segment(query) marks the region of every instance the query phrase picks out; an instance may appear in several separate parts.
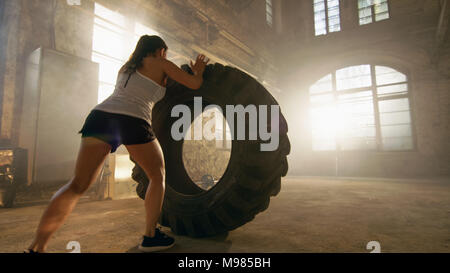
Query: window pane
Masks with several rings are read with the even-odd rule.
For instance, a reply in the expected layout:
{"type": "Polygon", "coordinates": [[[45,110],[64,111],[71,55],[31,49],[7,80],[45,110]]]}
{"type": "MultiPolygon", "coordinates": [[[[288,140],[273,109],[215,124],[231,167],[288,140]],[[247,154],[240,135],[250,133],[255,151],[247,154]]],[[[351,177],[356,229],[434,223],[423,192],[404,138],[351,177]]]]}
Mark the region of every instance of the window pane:
{"type": "Polygon", "coordinates": [[[388,6],[387,2],[382,2],[384,3],[376,4],[375,3],[374,8],[375,14],[384,13],[388,11],[388,6]]]}
{"type": "Polygon", "coordinates": [[[126,18],[120,14],[95,3],[95,13],[93,33],[93,45],[92,43],[93,52],[91,57],[93,61],[99,63],[99,79],[98,102],[100,103],[113,93],[117,77],[118,71],[128,57],[131,52],[130,48],[130,41],[132,41],[132,34],[126,31],[127,23],[126,18]]]}
{"type": "Polygon", "coordinates": [[[378,97],[383,97],[395,95],[406,95],[408,90],[407,84],[395,84],[397,85],[392,85],[380,87],[377,88],[377,91],[378,97]]]}
{"type": "Polygon", "coordinates": [[[333,75],[329,74],[328,75],[324,77],[311,86],[309,91],[310,91],[311,94],[315,94],[332,91],[332,76],[333,75]]]}
{"type": "Polygon", "coordinates": [[[383,139],[386,138],[410,137],[411,135],[411,127],[408,123],[408,125],[391,125],[381,126],[382,131],[382,135],[383,139]]]}
{"type": "Polygon", "coordinates": [[[273,11],[272,4],[272,0],[266,0],[266,20],[269,25],[272,25],[273,21],[273,15],[272,17],[273,11]]]}
{"type": "Polygon", "coordinates": [[[122,65],[122,64],[109,58],[99,55],[101,54],[93,53],[92,60],[93,61],[99,63],[99,81],[108,83],[112,85],[115,85],[117,77],[117,74],[120,69],[122,65]]]}
{"type": "Polygon", "coordinates": [[[373,0],[358,0],[358,8],[360,9],[364,8],[369,7],[372,5],[373,5],[373,0]]]}
{"type": "Polygon", "coordinates": [[[330,18],[329,21],[329,32],[335,32],[340,31],[340,18],[338,17],[333,17],[335,18],[330,18]]]}
{"type": "Polygon", "coordinates": [[[94,20],[94,24],[98,26],[116,33],[120,35],[122,35],[126,34],[126,32],[124,28],[116,25],[116,24],[108,22],[108,21],[96,17],[94,20]]]}
{"type": "Polygon", "coordinates": [[[388,7],[388,5],[387,0],[381,0],[376,2],[375,6],[374,4],[375,20],[377,21],[384,20],[389,18],[388,7]]]}
{"type": "Polygon", "coordinates": [[[314,11],[317,19],[317,15],[321,14],[320,19],[324,19],[325,17],[325,4],[322,0],[321,2],[314,5],[314,11]]]}
{"type": "Polygon", "coordinates": [[[340,31],[340,18],[339,1],[337,0],[328,0],[328,18],[329,32],[335,32],[340,31]]]}
{"type": "Polygon", "coordinates": [[[399,111],[397,112],[381,113],[380,116],[380,124],[383,125],[403,124],[411,124],[410,113],[409,111],[399,111]]]}
{"type": "Polygon", "coordinates": [[[370,65],[361,65],[349,67],[342,69],[336,71],[336,78],[337,90],[342,90],[356,88],[371,86],[372,82],[371,80],[370,65]]]}
{"type": "Polygon", "coordinates": [[[331,8],[338,7],[339,7],[339,0],[328,0],[327,4],[329,9],[331,8]]]}
{"type": "Polygon", "coordinates": [[[123,37],[119,34],[95,25],[94,27],[93,46],[93,50],[101,53],[106,55],[125,60],[126,56],[124,53],[124,44],[123,37]]]}
{"type": "Polygon", "coordinates": [[[106,8],[103,6],[97,3],[95,3],[95,15],[101,18],[105,19],[118,25],[124,27],[126,26],[126,21],[125,16],[106,8]]]}
{"type": "Polygon", "coordinates": [[[318,6],[323,5],[323,10],[325,8],[324,4],[324,0],[314,0],[314,6],[318,6]]]}
{"type": "Polygon", "coordinates": [[[327,2],[324,0],[315,0],[314,2],[315,28],[315,32],[316,36],[319,35],[327,34],[327,32],[335,32],[341,30],[340,25],[340,17],[339,4],[339,0],[327,0],[327,2]],[[327,23],[328,19],[328,30],[326,29],[327,23]],[[326,18],[326,14],[328,13],[328,18],[326,18]],[[327,6],[327,13],[325,10],[327,6]]]}
{"type": "Polygon", "coordinates": [[[339,134],[341,147],[343,150],[366,149],[376,149],[376,134],[374,114],[372,91],[365,91],[356,93],[340,95],[338,97],[338,107],[340,122],[339,134]]]}
{"type": "Polygon", "coordinates": [[[314,107],[310,109],[311,127],[312,129],[313,147],[314,150],[331,150],[336,149],[336,142],[335,138],[337,130],[337,123],[338,121],[336,108],[332,105],[328,105],[326,106],[314,107]]]}
{"type": "Polygon", "coordinates": [[[385,13],[380,13],[375,15],[375,20],[377,21],[386,20],[384,19],[389,19],[389,13],[387,12],[383,12],[385,13]]]}
{"type": "Polygon", "coordinates": [[[400,98],[402,99],[385,100],[379,101],[379,109],[380,113],[391,112],[402,111],[409,110],[409,99],[407,98],[400,98]]]}
{"type": "Polygon", "coordinates": [[[372,20],[372,12],[371,7],[367,7],[369,8],[364,8],[359,10],[359,16],[360,20],[366,20],[371,22],[372,20]]]}
{"type": "Polygon", "coordinates": [[[316,36],[321,35],[325,35],[327,33],[326,28],[325,22],[318,22],[320,23],[316,23],[316,27],[315,34],[316,36]]]}
{"type": "Polygon", "coordinates": [[[370,16],[366,17],[360,18],[360,25],[362,25],[372,23],[372,16],[370,16]]]}
{"type": "Polygon", "coordinates": [[[322,105],[326,103],[332,103],[334,99],[334,98],[333,94],[330,94],[326,95],[319,95],[311,96],[310,99],[311,104],[317,104],[322,105]]]}
{"type": "Polygon", "coordinates": [[[395,83],[406,82],[407,80],[406,75],[403,74],[394,69],[388,67],[382,66],[375,66],[377,86],[378,85],[392,84],[395,83]]]}
{"type": "Polygon", "coordinates": [[[336,71],[336,89],[333,89],[333,74],[329,74],[319,80],[310,87],[310,112],[312,135],[312,145],[314,150],[333,150],[339,148],[343,150],[374,150],[378,147],[376,122],[373,95],[374,87],[371,79],[375,77],[382,86],[376,86],[377,97],[381,98],[378,102],[381,149],[386,150],[408,150],[413,148],[412,125],[409,101],[407,97],[393,99],[389,97],[409,94],[406,76],[392,68],[381,66],[377,66],[372,70],[370,65],[358,65],[344,68],[336,71]],[[371,75],[372,71],[375,75],[371,75]]]}
{"type": "Polygon", "coordinates": [[[373,22],[373,18],[375,15],[375,21],[377,21],[384,20],[389,18],[388,4],[387,0],[358,0],[359,17],[360,25],[368,24],[373,22]]]}
{"type": "Polygon", "coordinates": [[[393,137],[391,138],[384,138],[382,139],[383,143],[383,150],[388,151],[392,151],[411,150],[413,147],[413,141],[412,137],[393,137]]]}
{"type": "Polygon", "coordinates": [[[332,7],[328,6],[328,15],[330,18],[333,17],[338,17],[339,15],[339,6],[332,7]]]}
{"type": "Polygon", "coordinates": [[[315,0],[314,3],[315,32],[316,36],[326,34],[326,21],[325,15],[326,17],[325,8],[325,2],[322,0],[315,0]]]}
{"type": "Polygon", "coordinates": [[[382,141],[383,150],[407,150],[412,148],[412,138],[411,121],[408,98],[404,98],[400,99],[388,100],[379,101],[380,121],[382,141]]]}

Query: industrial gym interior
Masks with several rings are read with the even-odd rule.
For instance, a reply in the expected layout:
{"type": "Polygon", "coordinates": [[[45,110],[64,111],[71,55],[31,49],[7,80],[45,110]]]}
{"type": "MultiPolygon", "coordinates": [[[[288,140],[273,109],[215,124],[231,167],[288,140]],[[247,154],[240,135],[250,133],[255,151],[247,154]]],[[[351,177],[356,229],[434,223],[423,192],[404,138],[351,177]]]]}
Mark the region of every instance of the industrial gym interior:
{"type": "MultiPolygon", "coordinates": [[[[118,70],[128,58],[141,35],[160,35],[169,46],[168,59],[180,66],[194,59],[199,52],[205,54],[211,61],[243,71],[267,90],[278,103],[287,122],[290,145],[287,175],[281,178],[281,189],[270,196],[270,204],[246,223],[224,233],[201,237],[175,234],[168,225],[163,230],[176,238],[176,245],[167,252],[372,252],[374,243],[381,252],[450,252],[450,29],[450,0],[100,0],[0,0],[0,202],[0,252],[20,252],[30,244],[41,216],[53,194],[71,178],[80,142],[78,131],[90,110],[113,92],[118,70]]],[[[96,182],[89,188],[63,226],[54,234],[48,252],[71,252],[70,241],[78,241],[82,252],[136,252],[144,225],[144,202],[136,194],[137,183],[132,177],[133,162],[123,145],[109,156],[96,182]]],[[[184,140],[182,160],[186,171],[193,183],[206,193],[220,183],[233,151],[229,125],[216,115],[216,135],[226,136],[221,140],[184,140]]]]}

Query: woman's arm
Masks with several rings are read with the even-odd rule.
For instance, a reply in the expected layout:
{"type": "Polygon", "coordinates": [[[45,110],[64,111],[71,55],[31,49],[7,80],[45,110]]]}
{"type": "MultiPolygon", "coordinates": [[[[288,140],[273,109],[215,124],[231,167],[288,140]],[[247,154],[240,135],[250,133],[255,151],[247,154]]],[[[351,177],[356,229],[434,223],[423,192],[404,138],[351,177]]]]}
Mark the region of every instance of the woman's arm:
{"type": "Polygon", "coordinates": [[[203,74],[205,67],[209,60],[205,61],[205,56],[200,54],[197,58],[195,65],[191,63],[191,68],[194,74],[192,75],[179,68],[179,67],[172,62],[168,60],[164,60],[163,65],[163,69],[166,74],[173,80],[182,84],[191,89],[199,89],[203,82],[203,74]]]}

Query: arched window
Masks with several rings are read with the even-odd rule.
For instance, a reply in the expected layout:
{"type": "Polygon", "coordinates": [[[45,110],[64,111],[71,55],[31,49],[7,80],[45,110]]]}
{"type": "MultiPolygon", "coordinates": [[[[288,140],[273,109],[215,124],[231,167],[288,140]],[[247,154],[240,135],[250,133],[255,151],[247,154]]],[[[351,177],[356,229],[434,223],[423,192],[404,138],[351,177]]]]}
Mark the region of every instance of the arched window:
{"type": "Polygon", "coordinates": [[[384,151],[403,150],[413,150],[412,124],[411,119],[407,76],[390,67],[367,64],[343,68],[325,76],[310,87],[310,110],[313,150],[380,150],[384,151]]]}

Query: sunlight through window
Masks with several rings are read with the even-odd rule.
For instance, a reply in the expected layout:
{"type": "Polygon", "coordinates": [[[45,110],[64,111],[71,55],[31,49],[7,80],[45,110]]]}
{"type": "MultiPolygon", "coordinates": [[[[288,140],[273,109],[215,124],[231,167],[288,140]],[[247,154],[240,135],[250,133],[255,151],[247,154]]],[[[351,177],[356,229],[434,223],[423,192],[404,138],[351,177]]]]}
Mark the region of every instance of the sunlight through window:
{"type": "Polygon", "coordinates": [[[138,22],[133,21],[121,14],[111,10],[95,2],[95,17],[94,21],[92,61],[99,63],[99,91],[98,102],[100,103],[113,93],[117,77],[118,72],[123,64],[127,61],[140,37],[145,34],[152,35],[159,35],[156,31],[138,22]]]}
{"type": "Polygon", "coordinates": [[[310,87],[310,112],[313,150],[383,150],[387,151],[398,150],[409,150],[413,148],[412,130],[407,78],[405,75],[392,68],[367,64],[343,68],[325,76],[310,87]]]}
{"type": "Polygon", "coordinates": [[[273,24],[273,11],[272,0],[266,0],[266,21],[269,26],[272,26],[273,24]]]}
{"type": "Polygon", "coordinates": [[[331,32],[336,32],[341,30],[340,23],[340,13],[339,0],[314,0],[313,4],[314,6],[315,34],[316,36],[320,35],[324,35],[331,32]]]}
{"type": "Polygon", "coordinates": [[[358,0],[359,20],[360,25],[368,24],[373,22],[389,19],[389,9],[387,0],[358,0]]]}

